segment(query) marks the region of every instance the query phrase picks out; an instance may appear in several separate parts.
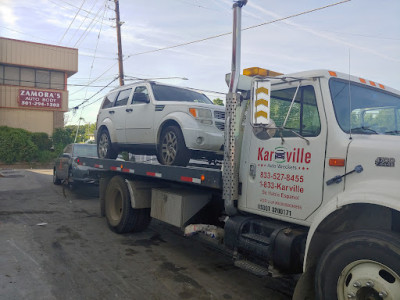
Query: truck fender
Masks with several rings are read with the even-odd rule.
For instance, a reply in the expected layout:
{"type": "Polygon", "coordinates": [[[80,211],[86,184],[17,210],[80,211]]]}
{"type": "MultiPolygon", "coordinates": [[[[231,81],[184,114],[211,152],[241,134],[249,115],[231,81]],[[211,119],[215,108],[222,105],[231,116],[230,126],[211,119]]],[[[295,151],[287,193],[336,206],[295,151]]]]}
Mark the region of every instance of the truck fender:
{"type": "Polygon", "coordinates": [[[167,115],[162,118],[159,122],[159,126],[156,126],[158,129],[157,135],[155,136],[156,140],[155,139],[155,144],[158,144],[158,141],[160,137],[162,131],[165,126],[168,126],[169,122],[171,125],[175,123],[180,127],[185,141],[187,140],[187,137],[185,133],[185,127],[194,128],[198,127],[197,121],[191,116],[187,113],[177,111],[179,112],[174,112],[167,115]]]}
{"type": "Polygon", "coordinates": [[[131,202],[131,207],[135,209],[148,208],[152,207],[151,206],[151,190],[153,185],[145,181],[140,181],[136,180],[134,181],[126,179],[125,178],[126,185],[127,185],[130,196],[131,202]]]}
{"type": "Polygon", "coordinates": [[[391,180],[380,180],[376,179],[374,180],[369,180],[354,184],[343,192],[330,199],[316,214],[310,227],[307,238],[305,255],[303,267],[303,271],[305,272],[309,265],[309,253],[313,238],[321,223],[329,217],[332,213],[352,204],[367,204],[381,206],[379,207],[400,211],[400,202],[398,198],[398,194],[395,190],[398,186],[398,182],[391,180]]]}
{"type": "MultiPolygon", "coordinates": [[[[98,130],[97,129],[97,134],[101,134],[100,133],[103,128],[105,128],[108,130],[112,143],[118,143],[117,137],[115,133],[115,128],[111,120],[109,119],[104,119],[102,123],[98,130]]],[[[98,137],[96,137],[96,142],[98,139],[98,137]]]]}

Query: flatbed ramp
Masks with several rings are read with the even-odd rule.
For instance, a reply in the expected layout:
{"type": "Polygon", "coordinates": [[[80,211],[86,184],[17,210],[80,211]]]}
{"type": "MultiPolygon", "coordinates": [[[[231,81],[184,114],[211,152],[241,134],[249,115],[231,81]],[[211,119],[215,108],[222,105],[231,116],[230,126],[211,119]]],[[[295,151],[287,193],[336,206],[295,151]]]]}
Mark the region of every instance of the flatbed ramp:
{"type": "Polygon", "coordinates": [[[81,165],[93,168],[93,172],[120,172],[127,175],[130,174],[136,176],[155,178],[182,183],[186,183],[209,188],[222,189],[222,171],[214,166],[196,164],[194,167],[190,165],[186,167],[176,166],[170,166],[151,163],[126,161],[107,159],[103,159],[83,157],[77,157],[77,163],[81,165]]]}

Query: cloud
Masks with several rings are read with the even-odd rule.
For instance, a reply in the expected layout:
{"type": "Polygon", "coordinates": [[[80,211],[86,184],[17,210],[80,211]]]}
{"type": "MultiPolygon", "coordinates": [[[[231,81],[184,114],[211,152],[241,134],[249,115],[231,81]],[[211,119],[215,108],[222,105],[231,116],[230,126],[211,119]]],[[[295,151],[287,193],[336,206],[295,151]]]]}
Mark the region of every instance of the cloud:
{"type": "Polygon", "coordinates": [[[19,19],[14,11],[13,2],[15,1],[9,0],[2,0],[0,3],[0,19],[2,19],[5,25],[11,27],[15,27],[17,23],[18,19],[19,19]]]}
{"type": "MultiPolygon", "coordinates": [[[[302,31],[306,32],[323,39],[328,40],[334,43],[341,44],[350,48],[357,49],[368,53],[373,54],[382,58],[396,62],[400,62],[400,60],[383,54],[382,53],[369,48],[363,47],[340,39],[335,36],[327,34],[326,32],[320,32],[314,29],[310,28],[306,26],[300,25],[292,21],[286,20],[281,21],[281,22],[292,26],[302,31]]],[[[271,16],[276,19],[282,18],[282,16],[267,10],[257,5],[249,3],[249,6],[252,7],[265,14],[271,16]]]]}

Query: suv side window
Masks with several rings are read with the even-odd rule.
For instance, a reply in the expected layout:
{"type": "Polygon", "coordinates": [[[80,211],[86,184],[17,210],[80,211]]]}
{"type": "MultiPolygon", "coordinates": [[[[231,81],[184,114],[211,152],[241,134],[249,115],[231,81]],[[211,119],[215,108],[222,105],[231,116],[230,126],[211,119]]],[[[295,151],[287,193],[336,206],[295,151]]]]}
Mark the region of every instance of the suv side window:
{"type": "Polygon", "coordinates": [[[105,96],[102,107],[102,109],[109,108],[113,106],[118,92],[116,91],[117,92],[113,92],[105,96]]]}
{"type": "Polygon", "coordinates": [[[135,101],[135,98],[138,98],[143,99],[143,97],[147,97],[147,99],[149,99],[149,95],[148,90],[146,86],[139,86],[135,88],[134,93],[131,104],[139,103],[143,103],[143,101],[135,101]]]}
{"type": "Polygon", "coordinates": [[[132,89],[121,90],[120,92],[115,103],[115,106],[123,106],[127,104],[130,94],[132,89]]]}

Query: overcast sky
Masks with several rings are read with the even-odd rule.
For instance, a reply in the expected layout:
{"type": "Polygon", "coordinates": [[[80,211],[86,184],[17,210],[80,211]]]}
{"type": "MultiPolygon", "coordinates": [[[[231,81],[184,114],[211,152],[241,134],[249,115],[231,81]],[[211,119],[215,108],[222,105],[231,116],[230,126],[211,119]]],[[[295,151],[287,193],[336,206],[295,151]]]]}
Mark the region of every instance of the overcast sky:
{"type": "MultiPolygon", "coordinates": [[[[348,73],[378,82],[400,90],[400,0],[353,0],[338,5],[274,23],[243,31],[242,38],[242,68],[257,66],[284,73],[289,73],[315,69],[327,69],[348,73]]],[[[225,74],[230,72],[232,36],[228,35],[170,49],[154,51],[160,49],[231,32],[232,28],[232,0],[119,0],[122,25],[122,43],[124,58],[124,69],[127,76],[143,78],[184,77],[190,80],[176,79],[158,80],[167,83],[223,93],[227,92],[225,74]]],[[[102,96],[111,88],[118,85],[118,79],[98,94],[100,89],[110,83],[118,74],[116,33],[114,17],[114,1],[98,0],[0,0],[0,36],[17,39],[79,48],[79,72],[69,79],[69,108],[77,106],[84,100],[96,95],[80,107],[94,103],[74,113],[67,113],[68,124],[75,124],[81,115],[86,122],[95,122],[102,96]]],[[[244,28],[319,8],[340,1],[310,0],[250,0],[243,9],[242,24],[244,28]]],[[[224,95],[210,94],[210,98],[224,98],[224,95]]]]}

